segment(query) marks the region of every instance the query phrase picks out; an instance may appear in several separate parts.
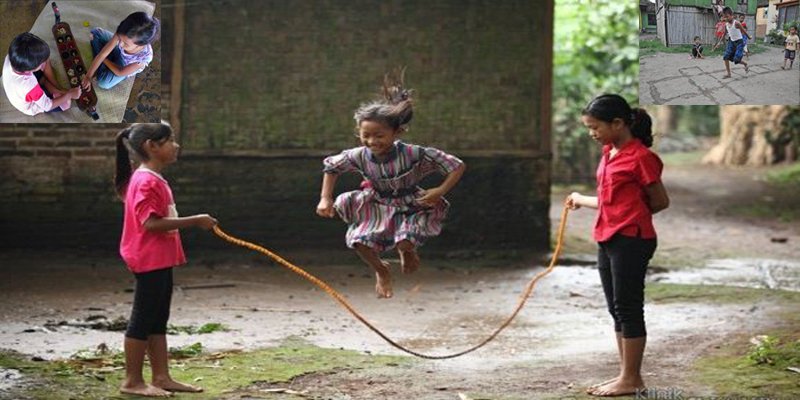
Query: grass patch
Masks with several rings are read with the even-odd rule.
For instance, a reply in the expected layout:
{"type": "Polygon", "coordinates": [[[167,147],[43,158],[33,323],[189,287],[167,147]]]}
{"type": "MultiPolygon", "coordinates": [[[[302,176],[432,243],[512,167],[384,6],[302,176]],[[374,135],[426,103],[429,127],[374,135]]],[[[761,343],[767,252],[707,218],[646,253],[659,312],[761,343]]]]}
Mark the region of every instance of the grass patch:
{"type": "Polygon", "coordinates": [[[207,334],[217,332],[226,332],[230,331],[229,327],[221,323],[211,322],[213,323],[207,323],[199,327],[191,325],[174,325],[170,324],[167,328],[167,334],[176,335],[181,333],[192,334],[207,334]]]}
{"type": "MultiPolygon", "coordinates": [[[[652,55],[659,53],[683,53],[687,55],[691,54],[692,46],[687,44],[667,47],[662,44],[660,40],[656,39],[649,40],[640,40],[639,45],[639,53],[640,57],[652,55]]],[[[713,43],[709,44],[704,44],[704,56],[707,57],[722,56],[725,49],[723,44],[718,47],[715,51],[711,51],[713,43]]],[[[752,41],[748,43],[748,49],[751,54],[757,54],[765,51],[770,47],[757,43],[753,43],[752,41]]]]}
{"type": "MultiPolygon", "coordinates": [[[[312,345],[301,339],[290,338],[277,347],[261,349],[249,352],[207,353],[180,360],[171,360],[170,372],[178,380],[197,384],[205,388],[205,393],[185,396],[194,400],[215,399],[226,393],[244,388],[255,383],[282,383],[304,374],[333,371],[339,369],[360,369],[411,363],[409,357],[366,355],[355,351],[323,348],[312,345]]],[[[92,362],[90,356],[82,360],[71,359],[48,362],[34,362],[24,355],[7,351],[0,351],[0,368],[11,368],[19,370],[32,382],[15,395],[52,400],[84,399],[88,400],[115,398],[138,399],[132,396],[120,396],[118,388],[124,375],[119,353],[114,354],[108,353],[92,362]]],[[[145,375],[149,380],[149,367],[145,367],[145,375]]]]}
{"type": "Polygon", "coordinates": [[[745,217],[760,219],[771,219],[778,220],[782,222],[791,222],[800,220],[800,206],[793,202],[778,202],[760,203],[752,203],[733,205],[724,208],[724,213],[745,217]]]}
{"type": "Polygon", "coordinates": [[[796,304],[800,303],[800,293],[796,292],[781,290],[751,288],[716,285],[698,285],[663,283],[647,283],[645,295],[648,300],[659,303],[682,302],[712,302],[716,304],[727,303],[753,303],[759,301],[788,301],[796,304]]]}
{"type": "Polygon", "coordinates": [[[700,164],[701,160],[705,153],[704,151],[698,150],[697,151],[685,152],[662,153],[658,154],[666,166],[675,166],[696,165],[700,164]]]}
{"type": "Polygon", "coordinates": [[[768,182],[778,185],[800,185],[800,162],[796,162],[785,166],[775,167],[774,169],[767,173],[766,178],[768,182]]]}
{"type": "MultiPolygon", "coordinates": [[[[800,380],[797,373],[787,370],[788,366],[800,367],[800,316],[795,312],[789,311],[780,317],[781,327],[772,329],[769,335],[762,336],[756,343],[752,343],[749,337],[742,337],[725,344],[708,356],[698,359],[693,366],[693,374],[700,383],[712,387],[718,396],[742,396],[764,398],[800,398],[800,380]]],[[[792,303],[786,304],[791,307],[792,303]]]]}

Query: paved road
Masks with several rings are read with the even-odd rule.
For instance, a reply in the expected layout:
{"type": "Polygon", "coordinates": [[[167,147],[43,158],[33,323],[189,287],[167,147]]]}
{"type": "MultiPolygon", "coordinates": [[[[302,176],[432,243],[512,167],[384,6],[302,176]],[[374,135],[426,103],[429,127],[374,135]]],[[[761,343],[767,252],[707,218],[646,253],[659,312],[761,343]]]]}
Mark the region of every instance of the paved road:
{"type": "Polygon", "coordinates": [[[731,65],[732,77],[724,80],[725,70],[721,55],[699,60],[688,59],[688,54],[660,53],[640,58],[639,92],[640,104],[712,105],[743,104],[800,104],[800,58],[796,59],[792,71],[782,70],[783,50],[776,48],[770,48],[764,52],[749,57],[750,71],[746,74],[742,65],[731,65]]]}

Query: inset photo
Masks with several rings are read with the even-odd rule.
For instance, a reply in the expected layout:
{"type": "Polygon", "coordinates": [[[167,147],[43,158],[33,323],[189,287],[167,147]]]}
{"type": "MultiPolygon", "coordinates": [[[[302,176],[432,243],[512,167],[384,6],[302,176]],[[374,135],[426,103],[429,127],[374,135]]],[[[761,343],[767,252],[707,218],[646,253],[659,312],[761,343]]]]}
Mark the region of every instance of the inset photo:
{"type": "Polygon", "coordinates": [[[0,36],[0,52],[3,62],[0,86],[0,123],[88,123],[93,122],[116,123],[150,122],[159,121],[161,112],[160,51],[161,25],[158,2],[139,0],[112,1],[56,0],[58,1],[0,2],[2,13],[0,36]]]}
{"type": "Polygon", "coordinates": [[[639,0],[639,44],[640,50],[639,95],[641,104],[672,105],[800,105],[800,62],[795,62],[798,46],[798,31],[800,27],[799,0],[639,0]]]}

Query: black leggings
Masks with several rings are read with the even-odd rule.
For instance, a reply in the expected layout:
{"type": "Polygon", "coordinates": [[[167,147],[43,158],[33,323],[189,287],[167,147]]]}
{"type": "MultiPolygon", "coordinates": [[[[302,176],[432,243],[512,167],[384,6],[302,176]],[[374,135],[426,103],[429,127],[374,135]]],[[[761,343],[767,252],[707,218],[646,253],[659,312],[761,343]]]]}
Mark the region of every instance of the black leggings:
{"type": "Polygon", "coordinates": [[[173,284],[173,274],[172,267],[149,272],[135,274],[136,283],[133,306],[125,337],[141,340],[147,340],[149,335],[166,334],[167,322],[169,318],[173,284]]]}
{"type": "Polygon", "coordinates": [[[657,244],[656,239],[644,239],[616,234],[607,241],[599,243],[598,256],[598,268],[609,311],[613,319],[616,332],[621,332],[624,338],[633,338],[646,336],[644,317],[644,282],[646,271],[649,261],[653,255],[657,244]]]}

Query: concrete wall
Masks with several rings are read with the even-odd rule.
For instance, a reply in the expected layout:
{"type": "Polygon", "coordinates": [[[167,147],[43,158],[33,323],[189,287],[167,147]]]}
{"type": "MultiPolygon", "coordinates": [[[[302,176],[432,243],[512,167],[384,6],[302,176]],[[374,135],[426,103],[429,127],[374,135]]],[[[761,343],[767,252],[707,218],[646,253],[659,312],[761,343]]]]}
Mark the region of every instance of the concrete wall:
{"type": "MultiPolygon", "coordinates": [[[[181,139],[185,151],[178,163],[167,171],[181,214],[208,212],[218,216],[227,230],[278,247],[343,247],[344,224],[314,216],[320,181],[321,158],[354,144],[352,109],[372,96],[384,71],[398,65],[408,66],[408,83],[419,91],[419,107],[407,141],[439,147],[463,157],[470,167],[461,184],[448,196],[453,206],[445,231],[428,248],[447,249],[471,246],[545,251],[549,245],[549,195],[550,173],[549,128],[551,34],[551,14],[525,1],[427,1],[374,3],[363,0],[352,2],[216,1],[204,7],[187,7],[184,27],[170,18],[175,7],[164,7],[163,54],[173,54],[170,29],[184,29],[187,38],[181,66],[168,56],[164,58],[162,77],[162,115],[170,115],[169,80],[174,67],[182,74],[181,139]]],[[[122,125],[42,126],[0,125],[0,247],[81,247],[117,251],[122,205],[115,199],[110,182],[113,172],[113,138],[122,125]]],[[[206,233],[186,231],[186,248],[226,245],[206,233]]],[[[354,175],[340,182],[338,192],[355,188],[359,180],[354,175]]]]}

